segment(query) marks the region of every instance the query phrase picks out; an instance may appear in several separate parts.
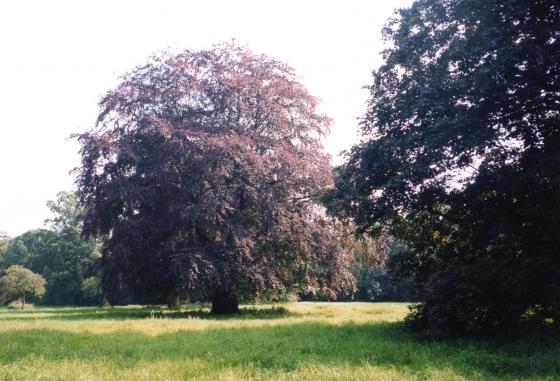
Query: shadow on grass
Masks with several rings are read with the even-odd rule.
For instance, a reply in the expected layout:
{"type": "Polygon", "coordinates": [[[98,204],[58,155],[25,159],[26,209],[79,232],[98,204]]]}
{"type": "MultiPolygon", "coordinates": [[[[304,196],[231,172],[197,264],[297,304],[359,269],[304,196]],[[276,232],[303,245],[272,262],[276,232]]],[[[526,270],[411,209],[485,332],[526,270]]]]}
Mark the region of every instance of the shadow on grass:
{"type": "Polygon", "coordinates": [[[341,366],[349,365],[360,366],[366,364],[392,368],[406,375],[413,374],[428,379],[433,370],[449,371],[467,379],[560,379],[560,345],[545,346],[520,344],[497,348],[489,344],[467,342],[463,343],[420,342],[404,331],[401,323],[388,323],[364,324],[348,323],[337,325],[322,323],[293,323],[295,324],[234,328],[216,328],[199,331],[193,330],[149,336],[137,331],[119,331],[105,334],[77,333],[48,329],[36,329],[20,330],[4,333],[0,347],[0,364],[24,362],[31,357],[54,363],[62,360],[97,361],[106,361],[119,368],[128,369],[137,366],[140,362],[199,360],[211,369],[221,369],[225,367],[252,366],[267,370],[293,371],[302,366],[312,365],[341,366]]]}
{"type": "Polygon", "coordinates": [[[0,321],[6,321],[25,320],[30,318],[40,320],[116,320],[139,319],[178,319],[193,318],[213,320],[244,319],[279,319],[290,317],[299,316],[299,314],[290,311],[284,307],[278,306],[260,308],[252,307],[241,307],[239,313],[228,315],[211,315],[208,310],[199,306],[197,307],[190,306],[185,309],[174,310],[160,307],[161,306],[145,306],[147,307],[105,308],[86,307],[43,308],[32,310],[4,310],[3,312],[9,311],[7,315],[0,312],[0,321]]]}

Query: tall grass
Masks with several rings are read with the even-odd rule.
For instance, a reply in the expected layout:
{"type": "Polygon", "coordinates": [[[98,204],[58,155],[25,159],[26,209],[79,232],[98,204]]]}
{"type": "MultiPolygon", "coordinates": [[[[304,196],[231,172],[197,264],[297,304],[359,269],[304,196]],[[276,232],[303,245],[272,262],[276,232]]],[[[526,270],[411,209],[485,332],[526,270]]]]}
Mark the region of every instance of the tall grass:
{"type": "Polygon", "coordinates": [[[179,311],[169,311],[156,307],[130,307],[103,309],[91,308],[40,308],[22,311],[0,310],[0,379],[11,380],[43,379],[48,380],[174,380],[178,379],[221,380],[256,379],[303,380],[560,380],[560,344],[521,343],[499,346],[487,343],[457,342],[421,342],[403,330],[401,321],[407,310],[405,303],[293,303],[281,305],[245,308],[240,315],[231,317],[213,317],[201,306],[191,306],[179,311]]]}

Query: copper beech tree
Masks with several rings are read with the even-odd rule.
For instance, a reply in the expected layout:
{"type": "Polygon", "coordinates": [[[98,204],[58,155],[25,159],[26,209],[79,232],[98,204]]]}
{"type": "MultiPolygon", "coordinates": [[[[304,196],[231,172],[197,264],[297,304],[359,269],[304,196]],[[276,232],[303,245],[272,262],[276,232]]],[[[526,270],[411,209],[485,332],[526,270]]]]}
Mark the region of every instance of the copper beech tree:
{"type": "Polygon", "coordinates": [[[321,137],[328,131],[329,119],[317,111],[316,101],[298,81],[292,68],[281,62],[226,43],[204,51],[184,51],[176,55],[164,53],[126,75],[116,89],[108,92],[100,102],[101,110],[95,127],[77,137],[81,145],[81,166],[77,170],[78,195],[85,210],[84,233],[88,236],[105,236],[105,245],[101,263],[104,292],[107,298],[124,287],[146,302],[167,301],[172,305],[184,299],[211,298],[213,313],[237,312],[239,300],[253,300],[291,291],[319,294],[331,298],[354,289],[354,279],[349,270],[352,246],[346,236],[348,228],[327,217],[314,201],[321,190],[331,185],[331,171],[328,155],[322,151],[321,137]]]}

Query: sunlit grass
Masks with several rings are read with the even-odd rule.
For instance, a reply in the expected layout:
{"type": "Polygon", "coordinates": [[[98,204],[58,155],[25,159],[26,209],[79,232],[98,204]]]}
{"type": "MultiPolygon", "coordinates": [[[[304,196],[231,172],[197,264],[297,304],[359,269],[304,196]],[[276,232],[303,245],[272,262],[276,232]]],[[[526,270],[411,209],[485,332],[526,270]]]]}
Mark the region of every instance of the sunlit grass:
{"type": "Polygon", "coordinates": [[[213,318],[203,306],[189,306],[179,311],[170,311],[159,307],[81,308],[41,308],[25,311],[0,309],[0,379],[90,380],[95,379],[112,380],[189,379],[212,380],[265,379],[298,380],[560,380],[560,345],[516,344],[500,347],[486,343],[458,342],[452,343],[419,341],[402,329],[402,320],[408,309],[404,303],[292,303],[272,306],[246,307],[241,315],[213,318]]]}

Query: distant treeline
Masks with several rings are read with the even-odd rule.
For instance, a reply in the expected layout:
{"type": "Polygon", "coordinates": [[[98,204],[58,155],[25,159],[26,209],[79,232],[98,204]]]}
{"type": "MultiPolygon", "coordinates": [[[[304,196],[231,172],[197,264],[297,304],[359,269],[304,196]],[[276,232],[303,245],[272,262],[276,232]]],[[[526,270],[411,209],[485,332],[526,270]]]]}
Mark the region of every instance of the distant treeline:
{"type": "Polygon", "coordinates": [[[37,304],[52,305],[94,305],[99,303],[99,285],[96,268],[100,257],[99,244],[92,240],[85,240],[81,238],[78,218],[79,214],[73,192],[60,192],[55,202],[49,202],[48,205],[55,217],[51,220],[47,220],[48,229],[41,229],[31,230],[17,237],[11,239],[4,233],[0,246],[0,274],[12,265],[20,265],[40,275],[46,280],[45,293],[41,299],[30,297],[29,301],[37,304]]]}

